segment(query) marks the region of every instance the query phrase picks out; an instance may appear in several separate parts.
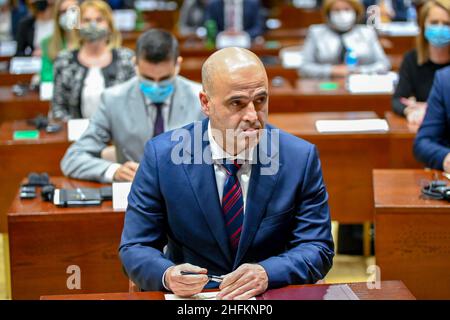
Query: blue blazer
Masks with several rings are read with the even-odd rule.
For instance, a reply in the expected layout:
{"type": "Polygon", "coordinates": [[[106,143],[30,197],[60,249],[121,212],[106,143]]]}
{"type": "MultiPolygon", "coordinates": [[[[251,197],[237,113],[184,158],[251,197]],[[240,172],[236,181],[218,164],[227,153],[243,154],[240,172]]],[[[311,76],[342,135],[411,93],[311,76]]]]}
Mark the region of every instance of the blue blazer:
{"type": "MultiPolygon", "coordinates": [[[[262,12],[261,13],[262,8],[259,0],[243,0],[243,27],[245,31],[249,33],[250,37],[253,38],[263,34],[264,30],[264,24],[262,12]]],[[[217,25],[217,28],[219,32],[224,30],[224,0],[212,0],[208,1],[205,12],[205,21],[210,19],[216,21],[217,25]]]]}
{"type": "Polygon", "coordinates": [[[282,131],[277,135],[273,127],[269,126],[256,149],[259,154],[257,163],[253,164],[246,203],[243,229],[236,257],[232,257],[218,195],[208,138],[192,146],[195,137],[205,137],[209,119],[184,127],[183,142],[171,141],[172,134],[177,130],[160,135],[147,142],[144,155],[133,183],[129,196],[119,254],[125,270],[129,277],[143,290],[163,290],[162,277],[166,269],[174,264],[189,263],[206,268],[210,274],[223,275],[231,272],[244,263],[258,263],[264,267],[268,275],[270,288],[294,284],[313,283],[324,277],[331,268],[334,253],[327,193],[322,177],[321,167],[315,146],[307,142],[282,131]],[[173,163],[171,154],[183,154],[182,164],[173,163]],[[269,168],[276,168],[271,174],[265,174],[269,168]],[[206,161],[200,161],[202,153],[206,156],[206,161]],[[279,139],[279,148],[275,148],[277,139],[279,139]]]}
{"type": "Polygon", "coordinates": [[[433,84],[427,103],[428,107],[422,124],[419,129],[414,142],[414,153],[417,159],[432,168],[436,169],[443,170],[443,161],[447,154],[450,153],[450,67],[446,67],[436,72],[433,84]]]}

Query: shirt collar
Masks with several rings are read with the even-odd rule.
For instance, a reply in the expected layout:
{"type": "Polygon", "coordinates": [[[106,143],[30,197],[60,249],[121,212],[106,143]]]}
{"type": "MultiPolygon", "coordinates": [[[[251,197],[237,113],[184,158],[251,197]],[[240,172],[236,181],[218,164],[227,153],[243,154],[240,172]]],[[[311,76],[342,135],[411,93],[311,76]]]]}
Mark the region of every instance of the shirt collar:
{"type": "Polygon", "coordinates": [[[215,160],[220,160],[225,159],[234,160],[238,159],[241,160],[245,160],[251,162],[253,158],[253,156],[254,146],[249,149],[251,150],[243,150],[242,152],[235,156],[228,153],[217,143],[212,135],[211,128],[211,123],[212,122],[208,121],[208,138],[210,143],[210,147],[212,155],[212,159],[215,160]]]}

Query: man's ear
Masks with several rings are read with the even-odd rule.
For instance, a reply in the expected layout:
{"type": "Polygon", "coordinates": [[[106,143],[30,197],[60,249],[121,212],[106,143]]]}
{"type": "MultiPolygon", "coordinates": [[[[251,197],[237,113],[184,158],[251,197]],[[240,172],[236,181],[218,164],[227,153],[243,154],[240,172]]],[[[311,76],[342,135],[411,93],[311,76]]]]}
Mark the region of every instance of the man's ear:
{"type": "Polygon", "coordinates": [[[205,115],[209,117],[210,113],[209,104],[209,100],[207,95],[203,90],[199,92],[199,97],[201,105],[202,110],[205,115]]]}

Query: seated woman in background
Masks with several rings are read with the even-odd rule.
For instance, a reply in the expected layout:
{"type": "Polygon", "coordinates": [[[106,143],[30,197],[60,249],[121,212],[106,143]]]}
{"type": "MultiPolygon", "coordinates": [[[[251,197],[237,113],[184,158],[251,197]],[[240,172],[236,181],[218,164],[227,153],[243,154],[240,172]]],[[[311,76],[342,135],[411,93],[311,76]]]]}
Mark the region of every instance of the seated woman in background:
{"type": "Polygon", "coordinates": [[[53,63],[59,52],[66,48],[73,49],[73,34],[72,29],[76,26],[71,26],[68,20],[67,10],[72,7],[78,5],[78,0],[56,0],[54,8],[53,19],[55,27],[54,33],[50,36],[44,39],[41,43],[42,57],[41,55],[42,65],[40,76],[40,82],[53,82],[53,63]]]}
{"type": "Polygon", "coordinates": [[[17,34],[17,49],[16,56],[40,56],[41,54],[40,44],[43,39],[49,36],[53,33],[54,27],[52,16],[53,10],[53,4],[54,0],[29,0],[28,4],[31,15],[22,19],[19,24],[17,34]]]}
{"type": "Polygon", "coordinates": [[[303,62],[300,68],[300,72],[301,76],[313,77],[344,77],[348,75],[352,72],[357,73],[384,73],[390,70],[390,63],[381,46],[377,36],[373,28],[362,24],[357,24],[363,17],[363,7],[358,0],[325,0],[322,10],[326,23],[324,24],[310,26],[305,42],[303,50],[303,62]],[[345,64],[345,58],[348,51],[357,58],[357,66],[349,66],[345,64]]]}
{"type": "Polygon", "coordinates": [[[20,20],[26,16],[28,12],[25,4],[18,0],[0,0],[0,41],[8,41],[16,39],[18,25],[20,20]]]}
{"type": "Polygon", "coordinates": [[[121,39],[120,34],[114,26],[112,11],[106,2],[99,0],[87,0],[80,5],[80,30],[75,30],[75,45],[80,49],[60,52],[54,64],[54,88],[51,113],[54,119],[66,120],[72,118],[89,118],[98,106],[101,94],[105,88],[124,82],[134,76],[135,70],[133,59],[134,54],[131,50],[120,47],[121,39]]]}
{"type": "Polygon", "coordinates": [[[405,54],[399,73],[399,81],[392,99],[392,108],[398,114],[406,117],[409,123],[416,125],[420,125],[424,117],[427,106],[427,99],[433,83],[434,76],[436,71],[446,66],[450,65],[450,0],[429,0],[422,8],[419,15],[419,23],[420,33],[417,38],[417,45],[415,49],[405,54]]]}

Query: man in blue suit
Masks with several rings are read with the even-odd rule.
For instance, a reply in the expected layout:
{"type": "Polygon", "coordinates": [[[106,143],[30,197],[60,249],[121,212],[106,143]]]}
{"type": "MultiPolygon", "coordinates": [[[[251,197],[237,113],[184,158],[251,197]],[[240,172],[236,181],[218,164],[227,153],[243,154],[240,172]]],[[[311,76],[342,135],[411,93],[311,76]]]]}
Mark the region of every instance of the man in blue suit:
{"type": "MultiPolygon", "coordinates": [[[[259,0],[242,0],[243,16],[242,20],[243,26],[243,30],[247,32],[252,39],[263,34],[264,30],[264,24],[263,9],[261,5],[259,0]]],[[[224,31],[225,27],[225,6],[223,0],[210,0],[207,4],[205,11],[205,21],[210,19],[216,22],[218,31],[224,31]]]]}
{"type": "Polygon", "coordinates": [[[436,72],[433,84],[427,103],[428,107],[422,124],[418,131],[414,144],[414,154],[419,161],[423,162],[429,167],[440,170],[443,170],[450,173],[450,66],[436,72]]]}
{"type": "Polygon", "coordinates": [[[206,286],[211,287],[206,273],[224,277],[220,287],[219,299],[247,299],[262,293],[267,289],[294,284],[314,283],[323,278],[332,266],[333,250],[327,192],[322,177],[321,166],[315,146],[305,141],[266,124],[268,116],[268,79],[263,64],[256,55],[246,49],[228,48],[216,52],[203,64],[202,73],[203,90],[199,95],[203,111],[209,118],[161,135],[149,141],[129,195],[119,256],[128,275],[142,290],[169,290],[180,296],[189,296],[200,292],[206,286]],[[183,270],[198,275],[182,275],[183,270]]]}

